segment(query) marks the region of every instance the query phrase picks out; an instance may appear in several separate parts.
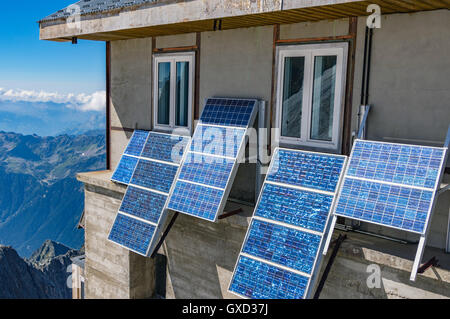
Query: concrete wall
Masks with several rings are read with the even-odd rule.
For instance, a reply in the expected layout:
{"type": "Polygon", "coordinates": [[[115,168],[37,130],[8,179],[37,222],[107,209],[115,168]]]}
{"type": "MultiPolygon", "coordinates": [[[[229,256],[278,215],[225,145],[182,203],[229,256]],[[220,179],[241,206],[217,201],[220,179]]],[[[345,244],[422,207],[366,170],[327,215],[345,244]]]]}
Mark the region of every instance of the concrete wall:
{"type": "Polygon", "coordinates": [[[89,299],[109,299],[150,298],[154,295],[155,273],[153,261],[133,253],[107,240],[123,196],[122,192],[88,184],[85,185],[85,212],[86,216],[85,229],[85,245],[86,253],[85,276],[85,296],[89,299]]]}

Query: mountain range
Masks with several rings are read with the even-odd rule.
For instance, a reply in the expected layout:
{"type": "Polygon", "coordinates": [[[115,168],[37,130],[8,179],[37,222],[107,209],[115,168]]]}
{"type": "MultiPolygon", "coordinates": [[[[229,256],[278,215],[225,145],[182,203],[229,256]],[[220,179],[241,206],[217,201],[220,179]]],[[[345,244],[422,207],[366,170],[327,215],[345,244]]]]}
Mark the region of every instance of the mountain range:
{"type": "Polygon", "coordinates": [[[76,135],[65,134],[56,136],[42,137],[35,135],[25,135],[0,131],[0,245],[12,246],[21,257],[28,257],[42,245],[47,239],[62,243],[70,248],[78,249],[84,244],[84,231],[77,229],[79,219],[83,211],[84,203],[83,185],[76,180],[76,173],[83,172],[101,170],[105,168],[105,141],[104,130],[95,130],[76,135]]]}
{"type": "Polygon", "coordinates": [[[72,262],[71,258],[81,255],[84,251],[72,250],[61,244],[49,240],[44,242],[40,248],[34,252],[30,259],[22,259],[13,248],[5,246],[0,246],[0,299],[70,299],[72,296],[72,292],[67,283],[70,275],[72,262]]]}

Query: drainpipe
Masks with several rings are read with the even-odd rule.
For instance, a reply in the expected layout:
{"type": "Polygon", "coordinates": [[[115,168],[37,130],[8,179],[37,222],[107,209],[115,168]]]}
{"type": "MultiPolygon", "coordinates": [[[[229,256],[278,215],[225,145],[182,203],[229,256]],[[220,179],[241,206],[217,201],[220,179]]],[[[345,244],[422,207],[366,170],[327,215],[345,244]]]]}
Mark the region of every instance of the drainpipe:
{"type": "MultiPolygon", "coordinates": [[[[370,83],[371,61],[372,52],[373,34],[373,29],[366,26],[365,37],[364,53],[363,68],[362,81],[361,94],[361,98],[359,111],[358,118],[359,119],[358,124],[359,124],[358,131],[360,130],[362,124],[367,112],[369,108],[369,95],[370,83]]],[[[366,138],[366,127],[364,127],[361,136],[358,137],[364,139],[366,138]]]]}

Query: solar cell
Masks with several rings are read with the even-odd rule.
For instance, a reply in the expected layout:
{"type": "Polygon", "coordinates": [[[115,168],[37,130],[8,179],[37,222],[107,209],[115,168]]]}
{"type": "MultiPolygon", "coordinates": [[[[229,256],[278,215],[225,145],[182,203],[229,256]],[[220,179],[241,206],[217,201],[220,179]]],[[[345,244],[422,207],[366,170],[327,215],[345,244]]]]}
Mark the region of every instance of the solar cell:
{"type": "Polygon", "coordinates": [[[346,162],[345,156],[316,153],[284,149],[276,149],[275,153],[242,248],[229,289],[233,293],[249,298],[308,298],[320,265],[321,253],[325,245],[324,238],[329,228],[330,216],[346,162]]]}
{"type": "Polygon", "coordinates": [[[236,158],[246,133],[245,130],[238,128],[228,128],[209,126],[199,125],[193,136],[191,147],[191,151],[201,153],[232,158],[236,158]]]}
{"type": "Polygon", "coordinates": [[[376,142],[357,140],[355,143],[347,175],[357,177],[384,182],[390,182],[405,185],[434,189],[440,175],[440,168],[442,159],[445,154],[443,148],[435,148],[418,146],[376,142]]]}
{"type": "Polygon", "coordinates": [[[235,162],[234,160],[201,154],[188,153],[186,160],[182,168],[179,178],[180,179],[215,187],[225,189],[233,169],[235,162]]]}
{"type": "Polygon", "coordinates": [[[124,155],[120,161],[118,166],[115,171],[111,179],[112,181],[128,185],[131,179],[138,162],[138,158],[124,155]]]}
{"type": "Polygon", "coordinates": [[[130,186],[128,188],[121,205],[120,211],[128,214],[148,221],[157,224],[160,218],[162,213],[168,196],[142,189],[130,186]]]}
{"type": "Polygon", "coordinates": [[[292,225],[319,232],[323,232],[327,221],[333,200],[333,196],[314,192],[310,192],[272,184],[266,183],[263,188],[261,199],[255,211],[255,216],[264,218],[292,225]]]}
{"type": "Polygon", "coordinates": [[[142,152],[144,146],[149,135],[149,132],[147,131],[136,130],[133,134],[133,135],[124,153],[125,154],[135,156],[140,156],[142,152]]]}
{"type": "Polygon", "coordinates": [[[336,214],[359,220],[367,221],[413,232],[422,233],[424,232],[429,210],[431,207],[433,195],[433,191],[384,184],[376,182],[347,178],[344,183],[336,210],[336,214]]]}
{"type": "Polygon", "coordinates": [[[308,274],[311,274],[317,254],[321,240],[321,236],[309,233],[267,222],[258,220],[253,220],[248,237],[244,245],[242,252],[277,264],[301,271],[308,274]]]}
{"type": "Polygon", "coordinates": [[[146,144],[145,145],[141,155],[143,157],[157,160],[162,161],[176,163],[180,163],[181,161],[186,147],[189,142],[189,138],[187,137],[150,132],[150,135],[146,144]]]}
{"type": "Polygon", "coordinates": [[[309,280],[309,278],[296,273],[243,256],[240,256],[231,284],[230,290],[246,298],[259,299],[302,299],[305,295],[309,280]]]}
{"type": "Polygon", "coordinates": [[[169,202],[168,208],[182,213],[213,221],[214,221],[216,217],[225,191],[217,189],[185,182],[179,180],[176,184],[175,188],[169,202]]]}
{"type": "Polygon", "coordinates": [[[110,240],[138,253],[143,255],[147,255],[147,250],[156,228],[155,226],[151,225],[130,217],[124,215],[119,213],[114,224],[109,236],[109,240],[110,240]]]}
{"type": "Polygon", "coordinates": [[[346,159],[342,157],[336,157],[322,154],[307,152],[293,152],[289,150],[285,150],[281,149],[274,157],[272,167],[267,177],[267,181],[275,182],[325,191],[331,192],[335,192],[343,165],[346,159]]]}
{"type": "Polygon", "coordinates": [[[225,99],[213,98],[207,100],[206,104],[202,113],[200,120],[202,124],[222,125],[247,128],[251,123],[253,111],[256,106],[257,102],[256,100],[230,99],[225,99]]]}
{"type": "Polygon", "coordinates": [[[155,190],[166,193],[169,193],[171,187],[175,177],[178,170],[178,166],[167,164],[151,161],[141,159],[139,161],[132,178],[130,184],[139,186],[155,190]]]}

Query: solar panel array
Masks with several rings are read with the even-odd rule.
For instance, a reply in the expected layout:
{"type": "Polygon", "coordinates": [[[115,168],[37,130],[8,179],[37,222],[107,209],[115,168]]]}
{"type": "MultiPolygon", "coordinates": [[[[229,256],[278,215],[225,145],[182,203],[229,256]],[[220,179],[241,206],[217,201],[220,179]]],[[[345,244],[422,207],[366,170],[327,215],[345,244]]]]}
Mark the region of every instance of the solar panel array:
{"type": "Polygon", "coordinates": [[[312,286],[319,265],[325,237],[329,225],[330,215],[347,158],[342,156],[281,149],[277,149],[275,153],[258,202],[230,284],[229,291],[241,297],[255,299],[302,299],[307,297],[312,286]]]}
{"type": "Polygon", "coordinates": [[[192,140],[191,146],[185,160],[182,165],[181,171],[168,205],[169,209],[210,221],[216,221],[219,214],[223,209],[237,170],[239,156],[245,149],[245,137],[247,130],[253,123],[257,110],[257,100],[212,98],[207,100],[206,104],[192,140]]]}
{"type": "Polygon", "coordinates": [[[115,171],[112,176],[111,180],[123,184],[128,185],[130,182],[135,169],[138,163],[139,158],[142,152],[146,142],[149,135],[149,131],[136,130],[133,134],[127,147],[115,171]]]}
{"type": "Polygon", "coordinates": [[[435,192],[440,183],[441,172],[446,152],[444,148],[439,148],[420,146],[378,142],[357,140],[354,146],[337,206],[335,214],[341,216],[416,233],[424,234],[426,230],[432,208],[435,192]]]}
{"type": "Polygon", "coordinates": [[[145,257],[152,253],[152,249],[158,237],[158,233],[164,223],[166,206],[172,189],[173,183],[179,172],[179,167],[191,138],[152,132],[147,133],[147,138],[143,141],[143,134],[136,132],[126,151],[127,152],[139,153],[137,164],[130,180],[131,180],[124,197],[116,219],[108,239],[145,257]]]}

